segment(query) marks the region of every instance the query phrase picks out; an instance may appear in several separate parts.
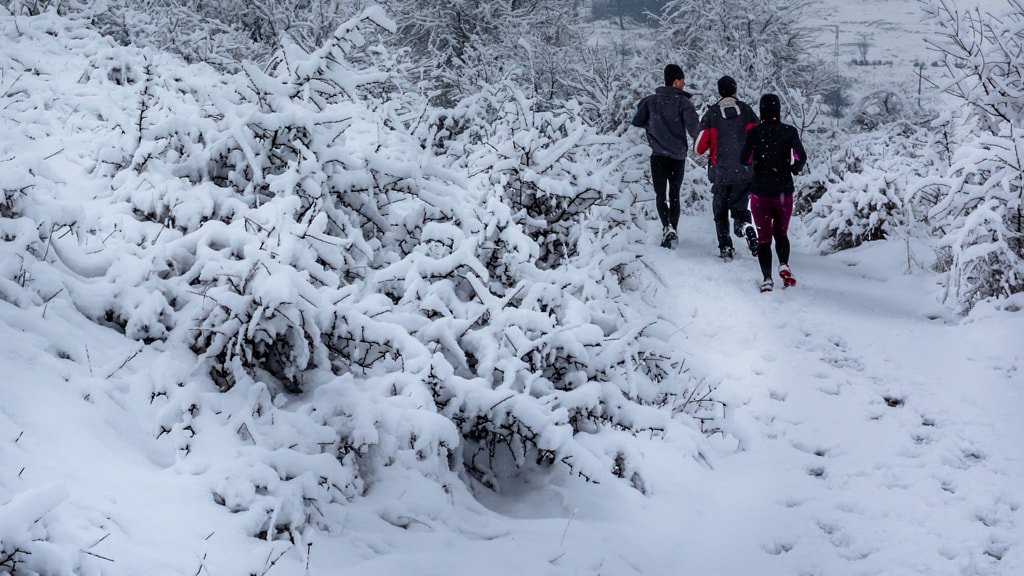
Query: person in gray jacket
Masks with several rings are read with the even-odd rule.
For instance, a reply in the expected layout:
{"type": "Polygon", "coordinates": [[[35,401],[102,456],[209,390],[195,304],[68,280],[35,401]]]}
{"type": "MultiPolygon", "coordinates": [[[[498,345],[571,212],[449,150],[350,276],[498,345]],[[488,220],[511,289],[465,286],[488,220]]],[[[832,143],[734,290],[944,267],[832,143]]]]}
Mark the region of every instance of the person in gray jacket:
{"type": "Polygon", "coordinates": [[[729,228],[729,217],[731,212],[734,234],[746,240],[748,249],[754,257],[758,254],[756,230],[752,224],[751,212],[748,207],[753,171],[752,167],[743,163],[740,154],[746,142],[748,130],[759,124],[759,118],[750,106],[737,98],[737,82],[727,75],[719,79],[717,84],[720,100],[709,107],[701,119],[700,126],[701,132],[696,148],[698,154],[709,153],[709,177],[712,181],[712,207],[721,259],[731,260],[735,254],[729,228]]]}
{"type": "Polygon", "coordinates": [[[685,83],[684,73],[678,65],[670,64],[664,68],[664,86],[658,87],[654,93],[641,100],[631,124],[645,129],[648,142],[652,150],[651,161],[652,180],[655,191],[657,209],[663,228],[663,247],[672,248],[676,244],[678,223],[680,212],[680,190],[685,168],[685,160],[688,149],[687,133],[694,141],[699,131],[699,120],[694,106],[691,101],[691,94],[683,90],[685,83]]]}

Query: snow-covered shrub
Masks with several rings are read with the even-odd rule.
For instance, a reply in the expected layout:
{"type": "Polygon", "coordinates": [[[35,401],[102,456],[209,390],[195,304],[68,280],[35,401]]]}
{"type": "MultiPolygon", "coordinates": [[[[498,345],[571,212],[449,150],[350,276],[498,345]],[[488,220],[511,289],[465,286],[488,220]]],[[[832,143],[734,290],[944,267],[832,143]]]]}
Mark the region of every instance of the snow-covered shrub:
{"type": "Polygon", "coordinates": [[[70,564],[62,550],[50,542],[47,515],[68,497],[66,488],[58,485],[47,485],[36,488],[20,491],[5,499],[5,491],[0,485],[0,575],[15,576],[34,576],[70,573],[70,564]]]}
{"type": "MultiPolygon", "coordinates": [[[[701,418],[715,418],[714,397],[684,371],[681,354],[667,345],[672,329],[643,299],[642,212],[637,206],[647,154],[626,140],[599,135],[583,121],[579,107],[546,108],[510,85],[473,97],[453,110],[434,110],[423,97],[382,90],[390,70],[369,58],[366,28],[393,26],[377,9],[341,26],[325,47],[311,52],[287,42],[267,72],[250,66],[226,76],[205,65],[189,66],[156,52],[119,47],[80,27],[93,49],[71,64],[81,70],[74,95],[61,92],[49,70],[32,80],[34,94],[69,118],[66,135],[54,126],[25,123],[24,130],[50,131],[50,143],[72,138],[91,157],[58,159],[81,183],[57,182],[15,204],[3,228],[33,248],[33,291],[19,305],[45,305],[45,298],[58,298],[89,318],[147,344],[157,358],[145,385],[126,393],[146,396],[153,435],[188,469],[206,475],[213,500],[241,515],[253,536],[294,539],[309,526],[337,526],[333,506],[357,497],[389,474],[416,473],[444,484],[459,474],[497,490],[541,472],[573,473],[599,482],[620,473],[640,488],[644,472],[618,447],[596,440],[611,434],[656,434],[677,418],[699,435],[701,418]],[[238,447],[238,459],[223,459],[225,445],[238,447]]],[[[4,27],[21,54],[46,53],[33,43],[79,42],[66,28],[49,35],[55,15],[4,27]]],[[[28,113],[36,101],[11,104],[28,113]]],[[[28,154],[12,165],[31,166],[28,154]]]]}
{"type": "Polygon", "coordinates": [[[908,192],[908,199],[914,210],[914,216],[940,238],[937,264],[947,275],[945,302],[965,313],[981,300],[996,297],[1006,297],[1024,290],[1024,225],[1021,221],[1023,183],[1019,171],[1014,168],[1022,152],[1020,139],[1011,136],[1009,132],[999,135],[967,135],[969,141],[955,151],[952,157],[952,164],[944,174],[920,181],[908,192]]]}
{"type": "Polygon", "coordinates": [[[901,186],[905,185],[900,176],[892,175],[883,169],[871,168],[860,174],[848,174],[839,182],[832,186],[815,205],[808,219],[808,227],[815,242],[829,251],[838,251],[855,247],[865,242],[890,238],[896,230],[904,224],[902,216],[901,186]]]}
{"type": "Polygon", "coordinates": [[[37,16],[47,11],[53,11],[65,15],[74,12],[80,12],[88,6],[88,0],[4,0],[0,2],[0,6],[7,7],[14,16],[37,16]]]}
{"type": "Polygon", "coordinates": [[[487,175],[489,185],[502,192],[501,202],[510,207],[514,220],[541,249],[534,259],[541,267],[553,268],[577,253],[573,236],[583,214],[596,204],[605,204],[619,195],[619,190],[610,185],[609,172],[618,167],[615,159],[613,164],[595,172],[588,160],[593,156],[591,148],[606,147],[616,139],[601,136],[584,121],[578,105],[571,101],[566,108],[542,112],[538,101],[527,97],[524,92],[511,83],[503,83],[466,98],[437,122],[442,128],[432,136],[434,147],[442,149],[443,153],[461,158],[471,174],[487,175]]]}
{"type": "Polygon", "coordinates": [[[238,71],[244,61],[265,64],[283,41],[291,41],[310,51],[324,45],[336,29],[359,11],[351,0],[222,0],[215,2],[197,2],[190,0],[110,0],[96,5],[90,12],[91,20],[95,27],[124,45],[153,48],[181,55],[188,62],[205,62],[223,70],[238,71]]]}
{"type": "Polygon", "coordinates": [[[910,185],[933,171],[935,158],[931,152],[933,140],[931,131],[906,122],[884,124],[875,131],[847,136],[842,139],[834,139],[835,146],[816,151],[824,157],[812,163],[808,176],[797,178],[797,194],[795,212],[804,217],[809,234],[816,244],[826,251],[844,250],[858,246],[865,242],[891,238],[907,227],[909,220],[904,198],[910,185]]]}
{"type": "Polygon", "coordinates": [[[238,19],[254,9],[217,10],[225,3],[199,3],[174,0],[117,0],[106,4],[92,15],[92,23],[99,30],[123,45],[152,48],[179,54],[189,63],[204,62],[225,70],[238,70],[242,61],[264,61],[273,50],[277,39],[269,44],[256,41],[258,35],[246,30],[238,19]]]}
{"type": "Polygon", "coordinates": [[[969,114],[954,125],[960,147],[954,151],[948,171],[940,177],[923,181],[909,193],[918,217],[943,237],[938,262],[949,271],[945,301],[966,313],[981,299],[1007,296],[1024,290],[1024,222],[1021,217],[1024,189],[1021,160],[1024,156],[1021,132],[1024,121],[1024,80],[1021,75],[1024,50],[1024,4],[1016,0],[1010,0],[1008,9],[997,16],[977,9],[963,12],[946,0],[934,0],[926,5],[926,12],[937,27],[936,38],[929,41],[942,57],[948,77],[945,90],[961,103],[967,103],[969,114]]]}
{"type": "Polygon", "coordinates": [[[877,90],[862,98],[852,113],[850,122],[862,130],[874,130],[885,124],[896,122],[904,120],[909,108],[903,93],[892,90],[877,90]]]}
{"type": "Polygon", "coordinates": [[[696,436],[719,414],[710,388],[688,375],[681,353],[667,345],[674,330],[644,299],[650,281],[642,261],[646,152],[627,139],[597,135],[575,105],[553,110],[510,84],[471,98],[453,110],[434,110],[424,97],[387,90],[391,61],[383,48],[366,44],[374,27],[393,28],[379,10],[370,10],[340,27],[326,46],[310,52],[288,41],[267,70],[247,66],[237,74],[222,74],[207,65],[187,66],[159,51],[129,49],[54,14],[0,21],[0,61],[5,79],[33,69],[2,97],[20,122],[0,121],[26,150],[0,140],[0,161],[19,190],[1,219],[2,296],[17,305],[43,307],[52,302],[134,339],[152,364],[115,395],[126,395],[179,471],[200,476],[213,501],[234,513],[254,537],[297,541],[310,526],[333,530],[344,522],[340,506],[391,477],[414,475],[443,487],[457,480],[502,491],[516,482],[572,473],[598,482],[621,477],[643,491],[644,468],[619,439],[686,427],[696,436]],[[68,61],[39,55],[71,53],[68,61]]]}
{"type": "MultiPolygon", "coordinates": [[[[241,86],[224,86],[212,100],[173,77],[153,81],[142,90],[148,118],[140,120],[139,144],[128,171],[114,179],[137,216],[171,230],[166,252],[148,263],[166,280],[185,280],[191,288],[186,292],[165,281],[154,303],[141,308],[158,312],[142,324],[149,338],[174,329],[161,320],[174,316],[171,303],[194,323],[186,340],[205,359],[213,377],[226,390],[241,376],[263,373],[286,389],[298,392],[302,370],[330,367],[322,332],[336,321],[327,310],[345,298],[336,291],[350,279],[361,277],[374,250],[362,236],[380,235],[387,226],[365,190],[380,184],[379,200],[402,192],[401,177],[359,170],[365,160],[343,145],[346,126],[355,115],[370,123],[367,112],[349,99],[358,84],[377,81],[377,75],[357,78],[340,64],[346,51],[361,42],[357,22],[368,18],[389,26],[379,11],[368,11],[359,19],[340,27],[333,42],[311,55],[288,43],[276,76],[248,67],[241,86]],[[149,172],[171,176],[159,195],[146,185],[149,172]],[[202,286],[202,300],[190,307],[190,293],[202,286]],[[184,114],[195,120],[183,125],[178,119],[184,114]]],[[[127,331],[133,319],[123,320],[127,331]]]]}
{"type": "Polygon", "coordinates": [[[408,78],[423,83],[421,88],[432,94],[434,102],[449,106],[487,86],[511,78],[532,96],[548,103],[570,98],[564,79],[573,74],[576,62],[575,54],[586,41],[578,29],[579,13],[561,0],[532,0],[528,2],[510,2],[505,0],[383,0],[379,3],[398,19],[398,33],[388,40],[405,49],[414,66],[408,78]]]}
{"type": "MultiPolygon", "coordinates": [[[[0,297],[18,306],[42,305],[66,290],[59,278],[44,263],[54,258],[59,240],[79,233],[78,223],[84,219],[83,209],[79,203],[53,200],[68,185],[67,165],[62,157],[63,145],[57,147],[43,137],[52,128],[48,123],[49,116],[67,118],[80,112],[82,126],[89,129],[95,102],[88,99],[71,104],[54,88],[70,74],[82,74],[81,70],[69,71],[70,66],[32,50],[25,50],[23,46],[58,38],[62,46],[73,45],[94,57],[106,49],[102,42],[89,42],[95,34],[81,29],[80,25],[49,12],[39,17],[12,17],[4,8],[0,7],[0,76],[4,79],[4,89],[0,94],[0,131],[5,135],[0,140],[0,239],[0,297]]],[[[109,138],[92,136],[89,142],[101,146],[109,138]]],[[[115,124],[126,119],[122,115],[112,115],[108,119],[115,124]]],[[[70,134],[65,142],[69,148],[78,143],[70,134]]],[[[78,81],[84,84],[88,75],[84,74],[78,81]]]]}
{"type": "Polygon", "coordinates": [[[648,65],[639,57],[625,55],[617,47],[598,43],[582,47],[579,59],[572,72],[564,79],[571,87],[575,98],[580,102],[581,112],[590,124],[598,128],[601,133],[619,133],[629,129],[629,121],[635,113],[637,103],[653,89],[645,75],[638,75],[635,71],[648,65]]]}
{"type": "Polygon", "coordinates": [[[667,0],[637,0],[627,3],[620,0],[595,0],[589,4],[590,18],[597,20],[601,19],[617,21],[621,29],[625,29],[625,23],[629,21],[641,24],[647,24],[650,20],[650,14],[659,12],[667,0]]]}

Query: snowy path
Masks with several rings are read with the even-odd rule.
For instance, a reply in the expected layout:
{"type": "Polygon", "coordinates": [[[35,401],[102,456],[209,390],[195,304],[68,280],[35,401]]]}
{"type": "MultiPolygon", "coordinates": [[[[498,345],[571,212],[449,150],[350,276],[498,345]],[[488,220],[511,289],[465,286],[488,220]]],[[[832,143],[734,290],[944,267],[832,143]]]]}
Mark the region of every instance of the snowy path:
{"type": "MultiPolygon", "coordinates": [[[[676,498],[699,502],[697,528],[680,546],[698,551],[699,568],[717,574],[1018,574],[1024,572],[1024,500],[1024,427],[1022,423],[1021,320],[961,326],[935,318],[933,288],[922,284],[927,274],[887,279],[876,271],[907,268],[907,251],[897,246],[871,247],[827,258],[808,254],[796,243],[791,263],[800,283],[794,289],[761,295],[754,286],[760,277],[756,261],[748,255],[726,264],[716,260],[710,217],[681,223],[681,244],[674,255],[664,250],[651,255],[668,284],[665,300],[674,306],[671,314],[682,327],[681,344],[703,372],[722,377],[719,394],[728,401],[738,424],[731,431],[740,441],[740,451],[731,454],[725,441],[704,486],[682,488],[676,498]]],[[[685,509],[670,512],[685,518],[685,509]]]]}

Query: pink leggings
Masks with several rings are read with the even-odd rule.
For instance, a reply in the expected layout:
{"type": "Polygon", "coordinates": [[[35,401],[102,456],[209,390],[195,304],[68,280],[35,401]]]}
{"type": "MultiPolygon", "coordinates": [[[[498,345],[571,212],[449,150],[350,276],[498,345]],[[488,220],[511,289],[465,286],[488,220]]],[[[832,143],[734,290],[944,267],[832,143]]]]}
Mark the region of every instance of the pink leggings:
{"type": "Polygon", "coordinates": [[[787,232],[793,209],[793,195],[789,194],[778,196],[761,196],[751,193],[750,202],[753,221],[757,230],[758,244],[771,244],[773,236],[778,242],[787,239],[787,232]]]}

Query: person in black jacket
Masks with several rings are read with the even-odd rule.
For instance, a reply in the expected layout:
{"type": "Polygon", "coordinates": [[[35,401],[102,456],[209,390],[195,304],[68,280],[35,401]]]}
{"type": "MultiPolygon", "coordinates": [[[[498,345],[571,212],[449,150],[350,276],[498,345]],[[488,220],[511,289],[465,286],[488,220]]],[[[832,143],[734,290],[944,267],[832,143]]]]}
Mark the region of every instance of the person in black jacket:
{"type": "Polygon", "coordinates": [[[753,218],[757,233],[759,263],[764,279],[760,286],[762,293],[773,290],[771,242],[774,237],[779,261],[779,275],[783,281],[783,288],[795,285],[796,281],[789,267],[790,245],[787,234],[789,222],[792,214],[794,186],[792,176],[799,173],[805,164],[807,157],[795,127],[780,122],[781,102],[776,94],[764,94],[759,103],[761,123],[749,131],[741,157],[744,163],[753,165],[753,177],[750,201],[753,218]]]}
{"type": "Polygon", "coordinates": [[[741,162],[741,152],[746,142],[748,130],[759,123],[758,117],[747,103],[737,99],[737,83],[731,76],[723,76],[718,80],[717,87],[721,98],[705,112],[700,122],[701,133],[696,148],[698,154],[710,153],[708,173],[712,183],[712,207],[721,259],[731,260],[735,254],[729,228],[729,217],[731,212],[735,236],[746,239],[748,248],[753,256],[757,256],[757,238],[748,207],[752,168],[741,162]]]}
{"type": "Polygon", "coordinates": [[[663,247],[670,248],[675,245],[680,209],[679,193],[683,178],[688,147],[687,134],[695,140],[698,133],[698,118],[689,93],[684,91],[685,77],[681,68],[673,63],[664,68],[664,86],[658,87],[654,93],[641,100],[631,124],[645,129],[649,145],[652,150],[651,161],[652,179],[655,191],[657,209],[663,228],[663,247]]]}

